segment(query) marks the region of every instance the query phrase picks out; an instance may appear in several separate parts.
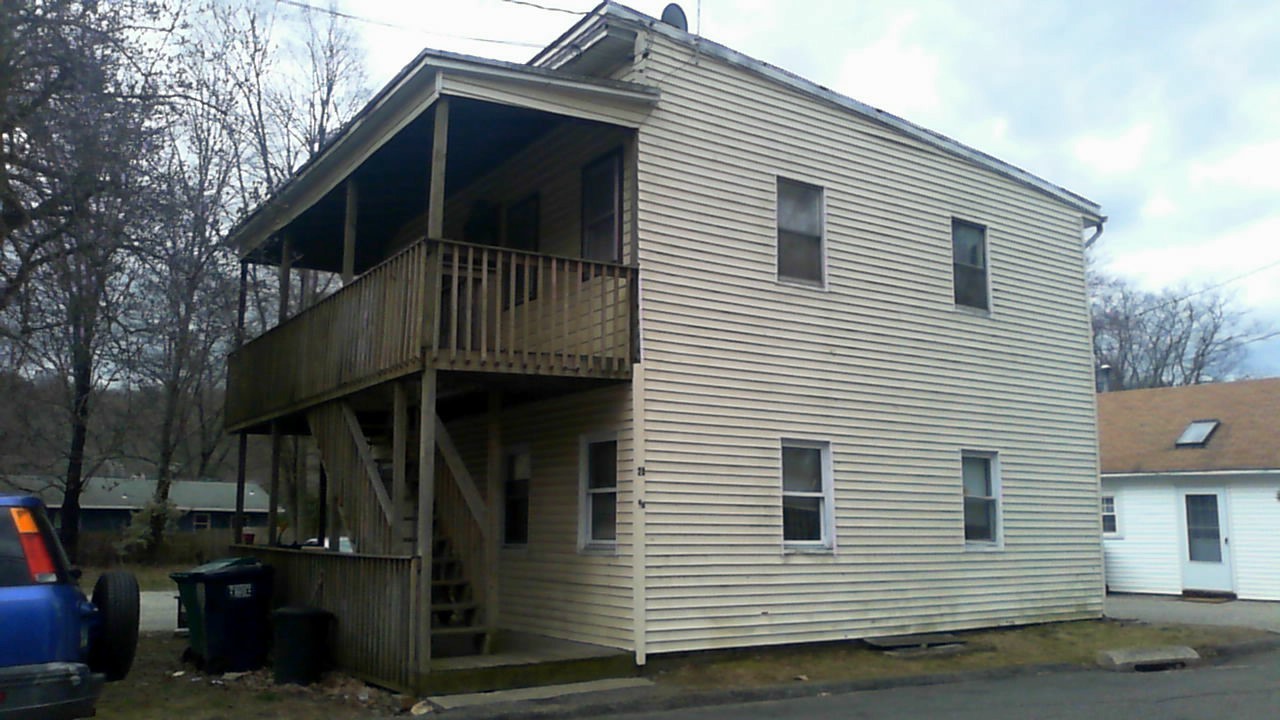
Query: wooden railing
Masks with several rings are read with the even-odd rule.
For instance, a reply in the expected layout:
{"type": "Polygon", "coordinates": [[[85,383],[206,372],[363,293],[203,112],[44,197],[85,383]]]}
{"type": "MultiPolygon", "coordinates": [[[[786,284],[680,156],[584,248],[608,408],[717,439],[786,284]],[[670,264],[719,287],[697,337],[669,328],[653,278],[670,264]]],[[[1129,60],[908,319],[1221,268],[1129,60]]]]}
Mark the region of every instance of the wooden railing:
{"type": "Polygon", "coordinates": [[[413,244],[337,292],[242,347],[229,358],[226,424],[231,431],[284,415],[431,366],[446,370],[629,379],[634,353],[637,270],[623,265],[440,240],[424,240],[413,244]]]}
{"type": "Polygon", "coordinates": [[[419,608],[415,582],[420,564],[420,558],[307,551],[257,546],[236,546],[237,552],[254,556],[275,569],[275,605],[304,605],[323,608],[336,616],[334,659],[343,670],[373,683],[401,690],[411,690],[417,672],[412,647],[416,621],[427,616],[419,608]]]}

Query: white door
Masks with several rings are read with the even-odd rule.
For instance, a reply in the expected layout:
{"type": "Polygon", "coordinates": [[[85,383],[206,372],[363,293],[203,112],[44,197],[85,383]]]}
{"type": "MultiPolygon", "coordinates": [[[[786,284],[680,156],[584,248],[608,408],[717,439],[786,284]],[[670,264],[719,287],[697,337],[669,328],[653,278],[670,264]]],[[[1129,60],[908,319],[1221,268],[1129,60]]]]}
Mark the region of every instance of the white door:
{"type": "Polygon", "coordinates": [[[1183,589],[1191,591],[1234,592],[1229,550],[1229,539],[1226,514],[1226,493],[1221,489],[1191,490],[1181,491],[1183,528],[1183,555],[1182,559],[1183,589]]]}

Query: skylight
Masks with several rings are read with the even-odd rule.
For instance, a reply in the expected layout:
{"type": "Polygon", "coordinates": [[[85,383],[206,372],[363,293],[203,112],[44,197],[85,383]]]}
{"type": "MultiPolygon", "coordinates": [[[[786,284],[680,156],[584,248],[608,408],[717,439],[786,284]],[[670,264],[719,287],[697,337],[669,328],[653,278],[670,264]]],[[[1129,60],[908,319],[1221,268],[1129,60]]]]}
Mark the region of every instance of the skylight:
{"type": "Polygon", "coordinates": [[[1205,445],[1220,423],[1215,419],[1208,420],[1198,420],[1190,423],[1176,441],[1176,447],[1201,447],[1205,445]]]}

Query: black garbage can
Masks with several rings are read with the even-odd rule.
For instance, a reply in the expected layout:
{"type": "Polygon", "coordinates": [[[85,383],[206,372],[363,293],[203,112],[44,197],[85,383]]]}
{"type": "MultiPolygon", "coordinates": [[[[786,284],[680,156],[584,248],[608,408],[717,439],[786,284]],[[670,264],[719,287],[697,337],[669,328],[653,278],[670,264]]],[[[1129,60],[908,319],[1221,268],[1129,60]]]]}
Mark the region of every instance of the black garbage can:
{"type": "Polygon", "coordinates": [[[170,577],[177,583],[189,625],[189,653],[198,666],[209,672],[245,671],[261,667],[265,664],[270,642],[270,610],[272,590],[273,569],[252,558],[228,558],[215,561],[184,572],[172,573],[170,577]]]}
{"type": "Polygon", "coordinates": [[[329,641],[335,615],[323,609],[312,607],[284,607],[273,611],[274,627],[274,681],[279,684],[289,683],[307,685],[318,681],[323,673],[330,666],[329,641]]]}

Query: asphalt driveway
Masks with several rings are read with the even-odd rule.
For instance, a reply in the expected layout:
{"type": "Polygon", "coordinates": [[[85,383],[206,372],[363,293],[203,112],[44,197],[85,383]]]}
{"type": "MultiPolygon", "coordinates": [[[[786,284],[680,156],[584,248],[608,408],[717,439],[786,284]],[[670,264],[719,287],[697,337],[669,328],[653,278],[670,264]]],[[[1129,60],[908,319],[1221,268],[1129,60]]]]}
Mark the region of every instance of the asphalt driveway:
{"type": "Polygon", "coordinates": [[[1186,599],[1176,596],[1111,594],[1106,597],[1105,610],[1107,617],[1117,619],[1140,620],[1145,622],[1250,627],[1280,633],[1280,602],[1239,601],[1213,602],[1186,599]]]}

